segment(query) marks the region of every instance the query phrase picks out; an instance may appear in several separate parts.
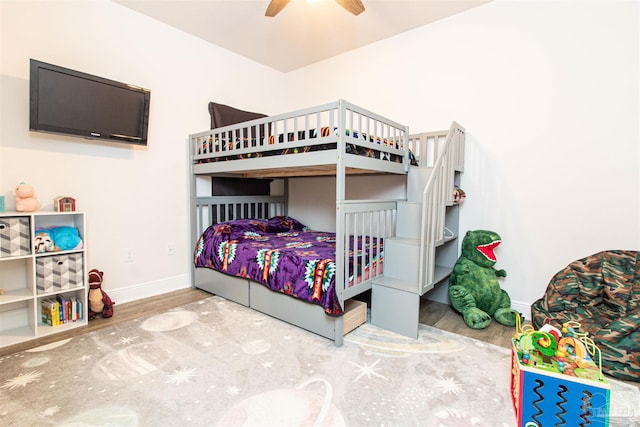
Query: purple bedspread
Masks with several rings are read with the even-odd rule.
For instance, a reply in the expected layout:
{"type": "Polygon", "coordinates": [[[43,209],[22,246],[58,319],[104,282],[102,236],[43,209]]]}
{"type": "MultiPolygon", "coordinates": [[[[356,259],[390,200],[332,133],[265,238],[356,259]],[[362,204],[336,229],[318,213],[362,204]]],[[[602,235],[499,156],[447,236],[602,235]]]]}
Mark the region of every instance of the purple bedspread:
{"type": "Polygon", "coordinates": [[[212,225],[200,236],[195,251],[195,266],[211,268],[226,274],[247,278],[263,284],[271,289],[314,304],[321,305],[327,314],[335,316],[343,314],[343,310],[337,298],[335,287],[335,233],[312,231],[291,217],[277,217],[266,220],[244,219],[212,225]]]}

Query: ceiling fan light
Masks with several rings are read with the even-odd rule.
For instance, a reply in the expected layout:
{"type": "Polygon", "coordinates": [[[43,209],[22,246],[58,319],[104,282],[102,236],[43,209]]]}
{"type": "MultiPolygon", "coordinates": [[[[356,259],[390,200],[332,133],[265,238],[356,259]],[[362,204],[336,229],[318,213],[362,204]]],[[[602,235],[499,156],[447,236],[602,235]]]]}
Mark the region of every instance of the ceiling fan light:
{"type": "Polygon", "coordinates": [[[265,13],[265,16],[270,17],[274,17],[288,4],[290,0],[271,0],[269,4],[265,13]]]}
{"type": "MultiPolygon", "coordinates": [[[[336,0],[336,2],[342,6],[346,10],[356,16],[365,11],[365,8],[361,0],[336,0]]],[[[271,0],[269,4],[265,13],[265,16],[270,17],[274,17],[288,4],[290,0],[271,0]]],[[[307,0],[308,3],[317,2],[320,0],[307,0]]]]}
{"type": "Polygon", "coordinates": [[[365,8],[361,0],[336,0],[342,7],[351,13],[356,16],[365,11],[365,8]]]}

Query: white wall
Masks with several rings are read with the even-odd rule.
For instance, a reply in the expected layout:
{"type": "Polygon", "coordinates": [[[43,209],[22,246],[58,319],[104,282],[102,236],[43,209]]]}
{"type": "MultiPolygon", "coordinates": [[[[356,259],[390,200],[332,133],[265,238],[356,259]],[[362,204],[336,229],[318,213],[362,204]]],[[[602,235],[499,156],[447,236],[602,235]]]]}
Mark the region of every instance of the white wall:
{"type": "MultiPolygon", "coordinates": [[[[500,232],[502,239],[497,267],[507,269],[508,277],[501,283],[518,306],[526,306],[541,296],[553,274],[573,260],[606,249],[640,249],[640,210],[639,63],[640,15],[638,2],[512,1],[497,1],[289,74],[291,88],[303,87],[308,80],[315,83],[309,89],[292,91],[291,106],[343,98],[410,126],[412,132],[447,129],[453,119],[467,128],[467,147],[462,185],[468,196],[461,208],[461,231],[484,228],[500,232]]],[[[293,187],[295,191],[308,194],[309,186],[293,187]]]]}
{"type": "MultiPolygon", "coordinates": [[[[498,1],[285,75],[278,73],[109,2],[29,2],[0,0],[1,42],[0,192],[11,202],[11,188],[21,180],[31,182],[46,205],[58,194],[75,196],[88,216],[90,265],[106,271],[105,290],[124,299],[142,297],[150,286],[159,290],[186,285],[191,248],[187,246],[187,190],[185,140],[187,133],[203,130],[210,124],[205,104],[212,99],[246,109],[273,114],[343,98],[409,126],[414,132],[447,128],[454,119],[467,128],[466,170],[461,181],[468,197],[461,210],[461,230],[481,228],[496,230],[503,236],[498,265],[510,274],[502,284],[516,302],[528,305],[542,294],[550,277],[568,262],[606,248],[640,249],[639,31],[639,3],[628,1],[589,2],[563,1],[498,1]],[[142,149],[28,132],[28,61],[30,57],[149,88],[152,92],[149,148],[142,149]],[[122,263],[123,249],[135,248],[135,262],[122,263]],[[168,243],[177,246],[174,258],[165,254],[168,243]],[[274,101],[273,93],[287,93],[274,101]]],[[[292,184],[293,208],[314,221],[324,203],[313,212],[296,199],[316,186],[316,179],[302,179],[292,184]]]]}
{"type": "Polygon", "coordinates": [[[109,1],[4,1],[0,2],[1,115],[0,120],[0,194],[4,194],[8,210],[14,207],[13,187],[22,180],[31,183],[45,209],[52,209],[53,197],[69,194],[78,200],[78,209],[87,213],[87,240],[89,268],[99,268],[105,272],[104,288],[117,303],[190,285],[188,275],[192,250],[188,241],[187,181],[186,140],[189,133],[206,130],[210,123],[206,103],[214,100],[269,113],[270,88],[283,78],[281,74],[157,22],[109,1]],[[144,148],[32,132],[28,131],[29,73],[29,58],[35,59],[151,89],[150,125],[148,147],[144,148]],[[125,247],[134,249],[135,262],[123,262],[125,247]],[[168,256],[168,245],[175,245],[175,255],[168,256]]]}

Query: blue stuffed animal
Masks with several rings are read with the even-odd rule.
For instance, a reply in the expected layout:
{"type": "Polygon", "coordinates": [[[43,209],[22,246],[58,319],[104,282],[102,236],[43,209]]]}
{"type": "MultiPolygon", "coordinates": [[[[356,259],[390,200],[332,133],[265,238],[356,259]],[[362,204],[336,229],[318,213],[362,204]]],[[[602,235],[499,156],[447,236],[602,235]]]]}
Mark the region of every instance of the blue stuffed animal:
{"type": "Polygon", "coordinates": [[[35,251],[38,253],[53,251],[64,251],[82,248],[82,240],[77,229],[70,226],[58,226],[60,227],[44,228],[40,228],[35,231],[35,251]]]}

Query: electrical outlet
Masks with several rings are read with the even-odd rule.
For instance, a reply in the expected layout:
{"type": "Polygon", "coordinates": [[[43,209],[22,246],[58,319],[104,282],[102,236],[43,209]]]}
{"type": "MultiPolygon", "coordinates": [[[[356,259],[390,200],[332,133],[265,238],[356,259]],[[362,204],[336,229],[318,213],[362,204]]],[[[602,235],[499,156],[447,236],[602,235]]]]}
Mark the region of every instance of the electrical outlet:
{"type": "Polygon", "coordinates": [[[169,244],[167,248],[167,254],[170,255],[175,255],[175,246],[173,244],[169,244]]]}
{"type": "Polygon", "coordinates": [[[125,248],[124,250],[123,257],[123,261],[126,262],[133,262],[134,260],[134,252],[133,248],[125,248]]]}

